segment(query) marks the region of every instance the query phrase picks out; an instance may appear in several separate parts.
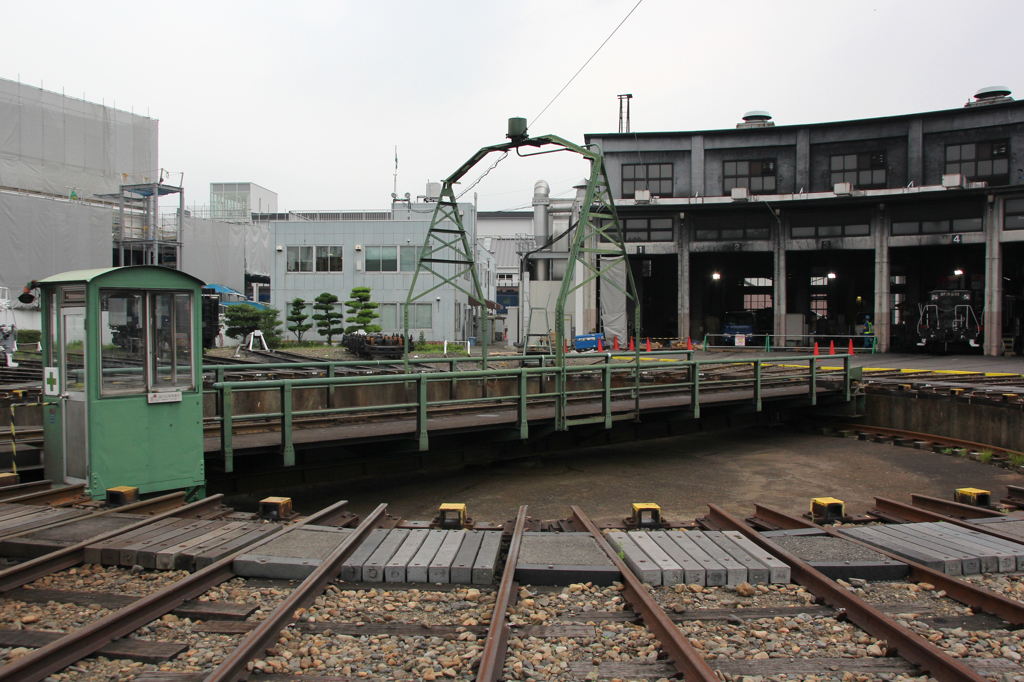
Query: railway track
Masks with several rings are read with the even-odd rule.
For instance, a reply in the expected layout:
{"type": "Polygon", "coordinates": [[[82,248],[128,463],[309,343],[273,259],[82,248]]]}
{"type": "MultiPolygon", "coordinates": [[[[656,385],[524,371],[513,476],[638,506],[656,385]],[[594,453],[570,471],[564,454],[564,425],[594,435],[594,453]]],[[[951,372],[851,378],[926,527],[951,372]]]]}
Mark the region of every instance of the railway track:
{"type": "MultiPolygon", "coordinates": [[[[710,682],[750,676],[850,680],[908,680],[924,673],[940,681],[1014,680],[1024,675],[1017,652],[1024,644],[1014,629],[1024,624],[1024,584],[1019,575],[958,578],[909,562],[908,578],[892,581],[834,581],[754,529],[764,523],[783,528],[814,528],[838,538],[838,532],[758,505],[748,523],[711,504],[703,528],[734,530],[781,559],[792,572],[792,583],[720,586],[691,583],[656,587],[641,582],[612,543],[577,506],[566,520],[538,524],[524,507],[505,526],[505,571],[490,585],[345,583],[337,575],[374,527],[399,528],[406,522],[386,516],[386,505],[379,505],[302,581],[243,579],[233,571],[234,554],[196,571],[132,571],[82,562],[81,549],[69,548],[0,571],[4,603],[0,618],[0,678],[14,680],[134,679],[138,682],[234,681],[272,674],[316,679],[547,680],[658,679],[673,677],[710,682]],[[555,588],[517,583],[514,569],[525,532],[541,528],[590,536],[617,571],[620,579],[608,587],[579,582],[555,588]]],[[[352,525],[342,502],[290,525],[273,538],[314,526],[352,525]]],[[[206,500],[161,513],[212,514],[219,501],[206,500]]]]}

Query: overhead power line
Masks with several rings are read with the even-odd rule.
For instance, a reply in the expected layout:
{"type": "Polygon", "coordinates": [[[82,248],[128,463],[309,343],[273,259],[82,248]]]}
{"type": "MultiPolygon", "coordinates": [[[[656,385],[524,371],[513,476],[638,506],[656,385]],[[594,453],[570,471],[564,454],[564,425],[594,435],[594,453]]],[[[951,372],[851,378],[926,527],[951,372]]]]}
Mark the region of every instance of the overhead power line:
{"type": "Polygon", "coordinates": [[[566,84],[544,108],[530,123],[532,127],[537,121],[568,87],[585,68],[615,34],[632,14],[639,6],[643,0],[639,0],[636,4],[605,40],[572,77],[566,84]]]}

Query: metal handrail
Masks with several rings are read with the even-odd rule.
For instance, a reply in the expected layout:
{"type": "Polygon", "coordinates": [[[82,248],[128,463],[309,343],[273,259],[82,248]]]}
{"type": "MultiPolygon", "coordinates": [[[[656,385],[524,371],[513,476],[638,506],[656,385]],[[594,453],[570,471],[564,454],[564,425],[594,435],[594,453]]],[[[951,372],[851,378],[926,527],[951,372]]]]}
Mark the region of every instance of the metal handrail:
{"type": "Polygon", "coordinates": [[[236,423],[281,419],[281,449],[285,466],[294,465],[293,418],[321,415],[338,415],[390,410],[416,410],[415,432],[421,450],[428,449],[427,415],[430,408],[465,404],[488,405],[502,404],[515,407],[516,424],[522,439],[528,438],[527,406],[529,400],[554,400],[557,414],[565,415],[570,397],[591,397],[600,399],[601,409],[598,415],[565,420],[567,425],[604,422],[607,429],[615,419],[640,418],[636,409],[613,415],[613,402],[618,400],[620,409],[625,398],[639,401],[640,394],[654,394],[685,390],[690,392],[690,409],[695,419],[700,417],[700,389],[727,387],[750,382],[750,378],[702,378],[702,370],[727,366],[750,367],[754,372],[752,401],[758,411],[762,408],[764,372],[766,366],[807,362],[806,369],[779,377],[789,381],[807,381],[810,404],[816,406],[818,377],[823,374],[843,376],[847,400],[850,393],[850,356],[790,356],[776,360],[760,359],[724,362],[711,360],[681,360],[657,367],[637,362],[613,362],[610,353],[604,364],[560,367],[548,366],[444,372],[418,372],[410,374],[377,374],[246,381],[217,381],[203,393],[217,396],[221,414],[204,420],[221,426],[221,448],[227,472],[233,471],[233,428],[236,423]],[[347,387],[397,384],[415,387],[415,399],[396,403],[300,410],[292,409],[292,394],[295,389],[347,387]],[[233,393],[280,390],[280,410],[233,415],[233,393]],[[429,383],[463,381],[482,379],[486,388],[480,397],[427,400],[429,383]],[[678,381],[612,387],[612,376],[618,374],[633,378],[638,371],[641,377],[657,368],[686,369],[678,381]],[[487,395],[486,380],[499,378],[516,379],[517,391],[510,395],[487,395]],[[567,379],[582,375],[592,375],[599,386],[567,389],[567,379]],[[541,391],[534,393],[527,392],[528,380],[534,377],[542,379],[541,391]],[[842,369],[822,370],[820,363],[842,361],[842,369]],[[554,390],[543,391],[543,378],[554,379],[554,390]]]}

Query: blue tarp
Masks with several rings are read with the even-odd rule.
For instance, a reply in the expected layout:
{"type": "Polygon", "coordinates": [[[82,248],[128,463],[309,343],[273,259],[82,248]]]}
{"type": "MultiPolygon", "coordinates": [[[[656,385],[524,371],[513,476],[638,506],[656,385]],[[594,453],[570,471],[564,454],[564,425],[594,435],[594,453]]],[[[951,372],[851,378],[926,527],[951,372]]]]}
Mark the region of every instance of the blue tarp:
{"type": "Polygon", "coordinates": [[[258,303],[251,301],[221,301],[220,305],[228,306],[241,305],[246,304],[252,306],[260,311],[264,310],[264,306],[258,303]]]}
{"type": "Polygon", "coordinates": [[[244,297],[244,294],[238,291],[226,286],[218,284],[207,284],[203,286],[206,288],[213,289],[216,293],[221,294],[233,294],[244,297]]]}

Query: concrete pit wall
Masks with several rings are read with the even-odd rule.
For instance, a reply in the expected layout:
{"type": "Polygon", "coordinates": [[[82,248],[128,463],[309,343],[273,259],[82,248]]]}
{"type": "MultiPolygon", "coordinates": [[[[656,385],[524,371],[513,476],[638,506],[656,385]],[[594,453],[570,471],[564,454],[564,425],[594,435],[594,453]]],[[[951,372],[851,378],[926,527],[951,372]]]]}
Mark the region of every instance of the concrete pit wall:
{"type": "Polygon", "coordinates": [[[900,390],[867,386],[866,395],[866,414],[861,424],[945,437],[1024,452],[1024,403],[1019,395],[952,393],[948,389],[926,390],[900,390]]]}

